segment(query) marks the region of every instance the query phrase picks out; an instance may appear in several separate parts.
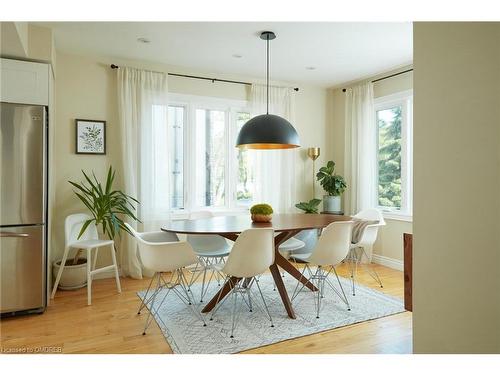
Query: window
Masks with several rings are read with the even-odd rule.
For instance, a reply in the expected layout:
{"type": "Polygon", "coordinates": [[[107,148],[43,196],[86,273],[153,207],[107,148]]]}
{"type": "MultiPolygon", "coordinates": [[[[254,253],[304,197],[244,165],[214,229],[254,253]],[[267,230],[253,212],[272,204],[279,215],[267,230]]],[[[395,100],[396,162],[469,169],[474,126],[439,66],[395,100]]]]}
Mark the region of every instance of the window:
{"type": "Polygon", "coordinates": [[[412,92],[404,92],[376,99],[375,104],[375,115],[377,131],[377,176],[376,205],[384,212],[398,216],[412,216],[412,153],[411,149],[412,139],[412,92]]]}
{"type": "MultiPolygon", "coordinates": [[[[248,150],[237,149],[237,165],[238,171],[236,187],[236,202],[238,206],[248,207],[253,202],[254,178],[254,173],[255,169],[254,165],[254,161],[249,154],[248,150]]],[[[236,125],[237,132],[238,134],[242,127],[250,118],[250,114],[247,112],[237,112],[236,117],[236,125]]]]}
{"type": "Polygon", "coordinates": [[[200,207],[219,207],[225,205],[225,175],[226,155],[225,151],[226,147],[225,142],[226,123],[224,111],[205,109],[196,109],[195,149],[196,155],[196,205],[200,207]]]}
{"type": "Polygon", "coordinates": [[[235,144],[237,135],[242,126],[250,119],[250,114],[246,107],[246,102],[184,95],[170,95],[169,114],[169,124],[173,129],[170,145],[172,178],[171,183],[171,207],[175,210],[193,211],[203,209],[228,210],[247,208],[252,202],[254,184],[254,163],[248,151],[236,149],[235,144]]]}
{"type": "Polygon", "coordinates": [[[184,175],[183,171],[184,165],[184,131],[185,111],[185,107],[181,106],[169,106],[168,111],[168,122],[172,129],[172,135],[170,145],[170,149],[172,153],[171,176],[170,190],[172,195],[171,202],[171,207],[177,209],[182,209],[184,206],[184,175]]]}

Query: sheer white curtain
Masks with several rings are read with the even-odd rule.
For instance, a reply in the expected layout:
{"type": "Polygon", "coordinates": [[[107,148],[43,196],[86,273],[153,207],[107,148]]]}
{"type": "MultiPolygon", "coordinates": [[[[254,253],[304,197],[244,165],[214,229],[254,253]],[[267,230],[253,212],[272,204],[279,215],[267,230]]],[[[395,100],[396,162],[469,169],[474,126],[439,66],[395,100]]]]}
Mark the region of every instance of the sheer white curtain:
{"type": "MultiPolygon", "coordinates": [[[[297,149],[286,149],[282,150],[248,150],[254,158],[256,167],[255,178],[255,184],[256,188],[254,202],[257,203],[267,203],[271,205],[276,213],[286,213],[292,211],[296,200],[295,168],[298,156],[297,149]]],[[[269,87],[269,113],[280,116],[288,120],[293,126],[294,122],[294,96],[291,88],[269,87]]],[[[253,84],[251,90],[250,102],[251,114],[252,117],[266,113],[266,86],[253,84]]]]}
{"type": "MultiPolygon", "coordinates": [[[[167,74],[140,70],[131,68],[119,68],[118,73],[118,97],[119,119],[122,135],[124,178],[125,193],[139,200],[138,211],[138,217],[143,223],[129,223],[141,231],[159,230],[162,222],[169,219],[170,213],[170,163],[168,150],[170,141],[170,130],[167,123],[168,115],[168,104],[167,99],[168,93],[167,74]]],[[[143,269],[138,254],[135,242],[127,234],[123,238],[122,251],[120,255],[122,271],[125,275],[140,279],[143,273],[149,275],[148,271],[143,269]]]]}
{"type": "Polygon", "coordinates": [[[345,194],[345,211],[349,214],[355,214],[361,210],[372,207],[376,190],[376,135],[373,93],[373,85],[371,82],[347,89],[346,95],[345,118],[345,162],[344,171],[348,187],[345,194]]]}

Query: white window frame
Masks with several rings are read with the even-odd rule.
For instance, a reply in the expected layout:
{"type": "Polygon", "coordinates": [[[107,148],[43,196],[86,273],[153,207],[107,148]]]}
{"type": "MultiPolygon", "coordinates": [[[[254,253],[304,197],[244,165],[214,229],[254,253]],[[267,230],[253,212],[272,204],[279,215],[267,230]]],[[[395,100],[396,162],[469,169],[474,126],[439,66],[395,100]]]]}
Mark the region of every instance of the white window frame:
{"type": "Polygon", "coordinates": [[[373,206],[378,208],[382,211],[384,218],[406,221],[412,221],[413,205],[413,151],[412,147],[413,141],[413,89],[404,91],[374,99],[374,112],[376,131],[376,153],[374,157],[375,163],[376,179],[375,184],[376,188],[373,193],[373,206]],[[378,164],[379,132],[377,118],[377,112],[381,110],[392,108],[396,106],[402,106],[401,163],[401,210],[396,210],[389,207],[379,206],[378,201],[378,164]]]}
{"type": "Polygon", "coordinates": [[[174,219],[186,218],[191,212],[202,211],[210,211],[216,214],[240,213],[248,211],[248,208],[237,205],[236,198],[236,188],[237,176],[234,172],[236,167],[236,150],[234,142],[237,135],[237,112],[250,112],[247,101],[221,98],[181,94],[169,94],[169,106],[181,106],[185,108],[184,138],[184,164],[183,168],[184,174],[184,209],[172,209],[172,215],[174,219]],[[195,187],[196,167],[194,152],[190,151],[196,149],[196,139],[195,135],[196,127],[196,109],[206,109],[224,111],[225,115],[226,160],[224,173],[225,183],[225,206],[216,207],[198,206],[195,199],[195,187]]]}

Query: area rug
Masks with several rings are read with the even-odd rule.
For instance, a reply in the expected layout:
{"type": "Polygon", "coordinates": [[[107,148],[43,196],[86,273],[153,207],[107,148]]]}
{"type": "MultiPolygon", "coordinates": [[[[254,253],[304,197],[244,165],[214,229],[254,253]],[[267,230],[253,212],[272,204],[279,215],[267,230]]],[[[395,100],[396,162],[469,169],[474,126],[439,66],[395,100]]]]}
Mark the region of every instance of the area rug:
{"type": "MultiPolygon", "coordinates": [[[[220,308],[212,321],[209,320],[211,313],[203,314],[207,323],[206,328],[194,315],[188,307],[180,301],[174,293],[169,294],[162,305],[155,319],[174,353],[185,354],[211,354],[234,353],[328,330],[403,312],[403,300],[360,285],[356,285],[356,296],[350,295],[350,279],[340,278],[350,303],[351,311],[347,310],[346,306],[332,290],[327,287],[321,306],[320,319],[316,318],[314,294],[304,288],[293,301],[297,319],[290,319],[287,315],[278,293],[273,290],[274,284],[270,273],[260,277],[260,285],[274,322],[274,327],[270,327],[270,322],[265,312],[255,306],[251,313],[241,298],[237,299],[240,312],[239,321],[234,333],[234,338],[230,338],[233,300],[227,300],[220,308]]],[[[208,290],[205,303],[197,303],[196,307],[199,311],[220,288],[213,281],[208,290]]],[[[296,280],[286,275],[283,279],[291,297],[296,285],[296,280]]],[[[197,300],[200,294],[201,284],[196,283],[191,288],[197,300]]],[[[156,305],[162,300],[166,290],[162,290],[156,299],[156,305]]],[[[142,291],[137,294],[142,299],[147,291],[142,291]]],[[[331,280],[333,285],[338,286],[334,276],[331,280]]]]}

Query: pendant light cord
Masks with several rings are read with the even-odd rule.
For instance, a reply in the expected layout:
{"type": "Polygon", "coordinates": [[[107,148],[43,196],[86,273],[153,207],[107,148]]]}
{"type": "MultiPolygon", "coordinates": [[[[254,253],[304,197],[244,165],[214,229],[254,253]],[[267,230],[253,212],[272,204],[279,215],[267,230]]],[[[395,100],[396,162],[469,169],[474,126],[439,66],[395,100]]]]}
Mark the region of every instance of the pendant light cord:
{"type": "Polygon", "coordinates": [[[266,114],[269,114],[269,34],[266,39],[267,39],[267,77],[266,81],[267,89],[267,103],[266,114]]]}

